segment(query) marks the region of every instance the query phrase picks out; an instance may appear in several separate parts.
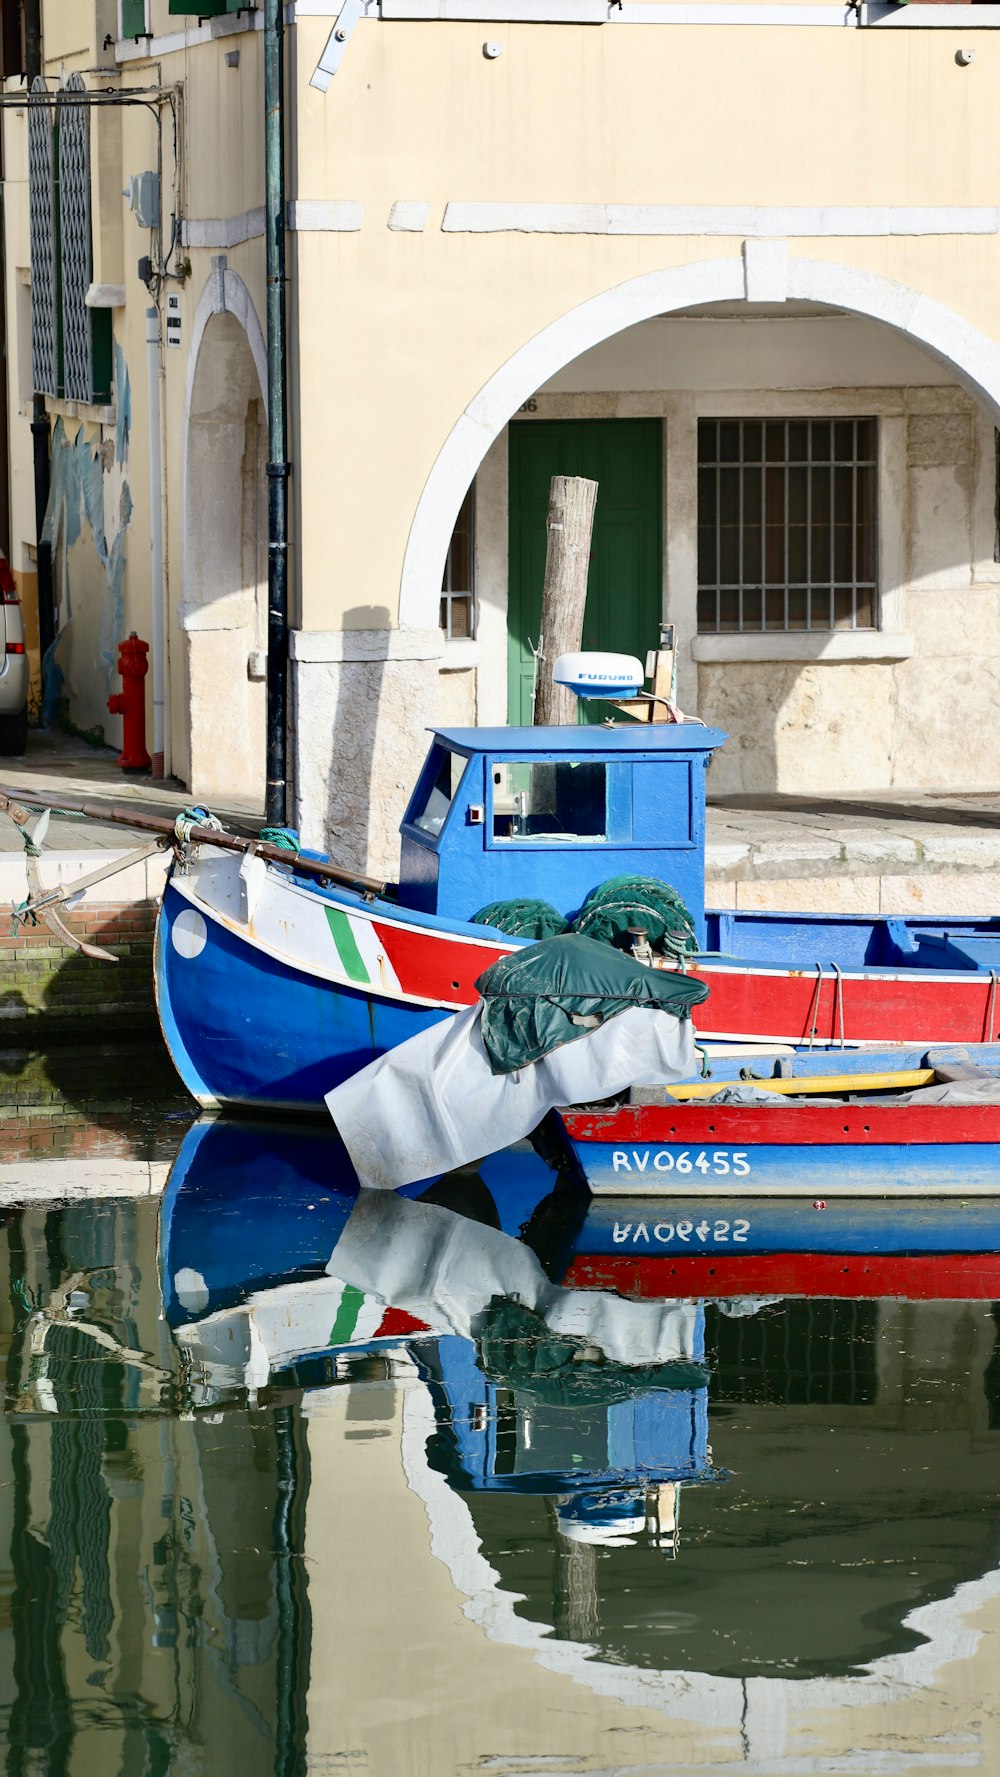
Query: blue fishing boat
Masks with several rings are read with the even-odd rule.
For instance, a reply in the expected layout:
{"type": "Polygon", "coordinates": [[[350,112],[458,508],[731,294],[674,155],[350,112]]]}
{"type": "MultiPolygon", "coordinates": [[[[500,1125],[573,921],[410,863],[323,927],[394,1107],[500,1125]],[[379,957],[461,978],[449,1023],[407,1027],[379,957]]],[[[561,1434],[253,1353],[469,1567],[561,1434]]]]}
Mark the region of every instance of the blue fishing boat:
{"type": "MultiPolygon", "coordinates": [[[[704,905],[705,771],[724,735],[696,724],[618,724],[599,727],[516,729],[436,729],[403,822],[400,881],[394,886],[346,878],[328,859],[263,847],[238,850],[203,824],[184,827],[158,922],[155,962],[157,1002],[166,1042],[185,1084],[200,1104],[320,1111],[325,1093],[395,1045],[477,1001],[476,980],[492,963],[539,933],[505,929],[504,909],[528,897],[546,902],[557,921],[578,917],[592,891],[619,877],[659,879],[677,893],[689,913],[691,945],[682,963],[711,989],[693,1019],[705,1043],[840,1049],[987,1042],[1000,1034],[1000,922],[711,912],[704,905]]],[[[659,955],[654,941],[648,958],[654,966],[677,966],[677,950],[659,955]]]]}
{"type": "MultiPolygon", "coordinates": [[[[347,1358],[403,1348],[431,1389],[463,1401],[450,1448],[456,1476],[482,1487],[538,1487],[538,1466],[529,1457],[496,1473],[496,1449],[482,1434],[497,1421],[497,1382],[471,1355],[469,1340],[495,1296],[532,1304],[557,1325],[561,1293],[610,1292],[611,1314],[596,1300],[589,1337],[615,1339],[616,1363],[634,1358],[628,1398],[659,1397],[639,1414],[616,1414],[617,1439],[654,1437],[671,1453],[659,1478],[706,1478],[701,1379],[678,1373],[648,1389],[648,1327],[616,1318],[615,1299],[687,1303],[686,1317],[654,1326],[655,1349],[675,1363],[703,1363],[703,1321],[692,1304],[728,1297],[886,1297],[991,1302],[1000,1296],[1000,1198],[967,1198],[957,1216],[949,1199],[759,1198],[744,1204],[695,1192],[666,1204],[636,1190],[631,1198],[591,1199],[577,1176],[555,1172],[526,1144],[491,1156],[472,1171],[395,1194],[361,1193],[333,1129],[213,1118],[187,1130],[163,1195],[158,1246],[165,1316],[188,1359],[195,1403],[266,1383],[281,1371],[308,1385],[337,1379],[347,1358]]],[[[573,1489],[568,1473],[560,1473],[560,1489],[573,1489]]]]}

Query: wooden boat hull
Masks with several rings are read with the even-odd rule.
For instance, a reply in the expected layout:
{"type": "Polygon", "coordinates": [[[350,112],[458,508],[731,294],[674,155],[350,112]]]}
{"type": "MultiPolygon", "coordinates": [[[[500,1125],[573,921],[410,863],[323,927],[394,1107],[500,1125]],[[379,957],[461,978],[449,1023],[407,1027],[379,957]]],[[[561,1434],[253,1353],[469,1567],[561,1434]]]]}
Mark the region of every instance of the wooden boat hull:
{"type": "Polygon", "coordinates": [[[1000,1294],[1000,1252],[863,1255],[852,1253],[774,1253],[719,1257],[695,1255],[669,1260],[656,1256],[629,1254],[599,1255],[581,1251],[574,1259],[564,1279],[566,1287],[612,1289],[628,1297],[652,1299],[728,1299],[735,1296],[796,1297],[855,1300],[900,1299],[910,1301],[994,1301],[1000,1294]]]}
{"type": "MultiPolygon", "coordinates": [[[[534,1245],[550,1275],[568,1287],[613,1289],[627,1296],[708,1299],[753,1295],[994,1301],[1000,1299],[1000,1197],[805,1199],[782,1197],[736,1201],[709,1193],[665,1204],[645,1195],[590,1201],[566,1179],[554,1190],[554,1175],[528,1147],[489,1157],[473,1177],[453,1182],[454,1206],[534,1245]],[[685,1240],[675,1231],[685,1220],[693,1226],[685,1240]],[[704,1221],[712,1232],[704,1240],[695,1230],[704,1221]],[[676,1233],[666,1239],[668,1218],[676,1233]]],[[[165,1312],[172,1326],[243,1303],[251,1293],[322,1280],[357,1196],[357,1182],[332,1126],[211,1118],[193,1125],[186,1133],[161,1204],[159,1250],[165,1312]],[[198,1281],[206,1300],[186,1309],[177,1298],[180,1279],[198,1281]]],[[[345,1343],[405,1336],[417,1325],[395,1309],[362,1315],[358,1303],[345,1343]]],[[[328,1318],[320,1345],[347,1326],[328,1318]]]]}
{"type": "Polygon", "coordinates": [[[672,1107],[633,1105],[612,1112],[568,1111],[559,1114],[566,1140],[590,1190],[597,1196],[628,1196],[640,1192],[654,1199],[683,1200],[716,1197],[732,1204],[770,1196],[807,1198],[977,1196],[1000,1193],[1000,1105],[942,1106],[788,1104],[756,1107],[714,1104],[704,1101],[672,1107]]]}
{"type": "Polygon", "coordinates": [[[857,1298],[900,1297],[913,1300],[993,1300],[1000,1289],[1000,1198],[927,1196],[906,1201],[866,1198],[681,1198],[667,1206],[648,1196],[592,1201],[575,1239],[564,1282],[577,1287],[611,1288],[632,1297],[721,1298],[758,1295],[857,1298]]]}
{"type": "MultiPolygon", "coordinates": [[[[168,881],[158,923],[155,966],[158,1010],[168,1046],[186,1086],[200,1103],[319,1112],[326,1092],[376,1057],[476,998],[475,981],[491,963],[518,943],[486,928],[449,920],[296,878],[293,869],[197,845],[168,881]]],[[[719,959],[698,966],[711,991],[695,1020],[703,1038],[810,1046],[917,1046],[990,1041],[1000,1028],[995,973],[863,969],[834,973],[719,959]]]]}

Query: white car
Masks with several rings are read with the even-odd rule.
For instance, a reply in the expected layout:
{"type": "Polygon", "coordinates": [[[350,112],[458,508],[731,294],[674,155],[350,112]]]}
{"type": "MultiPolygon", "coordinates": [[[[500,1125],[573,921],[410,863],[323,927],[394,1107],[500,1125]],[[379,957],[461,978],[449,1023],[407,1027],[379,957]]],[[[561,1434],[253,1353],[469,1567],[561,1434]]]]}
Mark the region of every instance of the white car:
{"type": "Polygon", "coordinates": [[[28,719],[27,703],[28,683],[28,657],[26,652],[21,606],[13,574],[5,557],[0,551],[0,640],[4,644],[0,659],[0,754],[22,754],[26,750],[28,719]]]}

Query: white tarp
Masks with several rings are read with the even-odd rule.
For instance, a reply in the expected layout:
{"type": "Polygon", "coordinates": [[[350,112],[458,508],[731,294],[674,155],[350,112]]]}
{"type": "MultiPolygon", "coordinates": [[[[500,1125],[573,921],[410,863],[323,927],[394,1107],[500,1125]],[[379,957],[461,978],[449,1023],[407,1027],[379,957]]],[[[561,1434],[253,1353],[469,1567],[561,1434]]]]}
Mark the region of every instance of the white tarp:
{"type": "Polygon", "coordinates": [[[697,1076],[699,1063],[691,1021],[642,1005],[622,1011],[595,1030],[513,1073],[493,1074],[480,1032],[480,1003],[436,1025],[388,1052],[326,1095],[326,1102],[362,1183],[376,1189],[390,1189],[438,1175],[499,1150],[528,1135],[552,1107],[599,1101],[635,1084],[664,1085],[697,1076]]]}
{"type": "Polygon", "coordinates": [[[175,1339],[197,1361],[200,1373],[194,1384],[208,1402],[229,1388],[243,1386],[254,1392],[266,1385],[273,1370],[328,1346],[346,1285],[362,1295],[362,1304],[345,1342],[362,1345],[375,1337],[386,1308],[404,1309],[427,1328],[420,1336],[451,1334],[474,1338],[480,1315],[497,1295],[537,1312],[553,1332],[583,1338],[613,1362],[634,1366],[696,1359],[704,1311],[689,1301],[628,1301],[610,1293],[565,1288],[550,1282],[533,1252],[513,1237],[438,1206],[379,1193],[362,1192],[328,1261],[327,1276],[255,1291],[240,1306],[222,1310],[175,1330],[175,1339]]]}
{"type": "Polygon", "coordinates": [[[550,1282],[533,1252],[513,1237],[436,1205],[361,1194],[328,1264],[329,1272],[426,1322],[436,1332],[449,1331],[467,1337],[475,1335],[477,1319],[495,1295],[515,1301],[539,1314],[553,1332],[586,1338],[614,1362],[634,1366],[693,1359],[701,1311],[689,1301],[631,1302],[606,1292],[565,1288],[550,1282]]]}

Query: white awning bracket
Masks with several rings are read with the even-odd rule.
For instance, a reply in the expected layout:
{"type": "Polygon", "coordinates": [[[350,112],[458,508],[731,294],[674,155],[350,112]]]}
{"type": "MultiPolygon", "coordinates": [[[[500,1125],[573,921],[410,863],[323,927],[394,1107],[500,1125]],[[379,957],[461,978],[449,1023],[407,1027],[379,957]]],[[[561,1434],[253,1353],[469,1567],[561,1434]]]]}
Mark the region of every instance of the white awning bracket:
{"type": "Polygon", "coordinates": [[[364,0],[344,0],[315,71],[309,84],[323,92],[327,91],[339,67],[354,29],[364,10],[364,0]]]}

